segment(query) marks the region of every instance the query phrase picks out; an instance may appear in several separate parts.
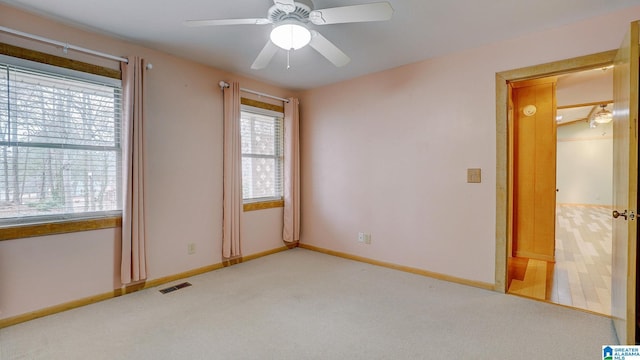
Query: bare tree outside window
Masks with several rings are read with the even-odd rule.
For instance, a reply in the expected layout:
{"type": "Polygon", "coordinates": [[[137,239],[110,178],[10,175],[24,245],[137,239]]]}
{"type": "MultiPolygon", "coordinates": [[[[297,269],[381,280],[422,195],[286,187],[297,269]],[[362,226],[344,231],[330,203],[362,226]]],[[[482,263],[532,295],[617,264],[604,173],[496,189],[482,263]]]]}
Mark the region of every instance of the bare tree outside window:
{"type": "Polygon", "coordinates": [[[120,171],[120,87],[0,64],[0,163],[0,220],[5,222],[58,215],[78,215],[120,210],[121,206],[118,202],[120,171]]]}

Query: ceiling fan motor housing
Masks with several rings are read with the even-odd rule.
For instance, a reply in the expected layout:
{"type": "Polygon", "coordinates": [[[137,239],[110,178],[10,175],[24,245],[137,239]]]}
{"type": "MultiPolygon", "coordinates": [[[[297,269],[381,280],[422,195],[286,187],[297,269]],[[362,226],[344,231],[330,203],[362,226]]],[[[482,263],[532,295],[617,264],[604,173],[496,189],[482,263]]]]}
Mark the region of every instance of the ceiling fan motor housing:
{"type": "Polygon", "coordinates": [[[306,5],[301,3],[295,2],[296,7],[294,11],[287,13],[275,5],[270,8],[268,12],[268,18],[273,24],[277,24],[285,21],[292,22],[297,22],[305,24],[309,22],[309,15],[311,11],[310,7],[306,5]]]}

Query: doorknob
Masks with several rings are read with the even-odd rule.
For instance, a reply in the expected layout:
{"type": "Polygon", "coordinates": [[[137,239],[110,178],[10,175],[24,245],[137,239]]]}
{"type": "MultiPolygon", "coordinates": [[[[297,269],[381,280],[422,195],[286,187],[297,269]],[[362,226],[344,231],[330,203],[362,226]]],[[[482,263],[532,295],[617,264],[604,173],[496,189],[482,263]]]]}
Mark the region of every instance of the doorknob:
{"type": "Polygon", "coordinates": [[[617,210],[613,210],[613,212],[612,214],[614,219],[616,219],[621,216],[626,220],[627,220],[627,215],[632,221],[636,216],[633,211],[631,211],[628,215],[626,209],[624,212],[620,212],[617,210]]]}
{"type": "Polygon", "coordinates": [[[612,215],[616,219],[621,216],[626,220],[627,220],[627,210],[626,210],[622,213],[618,212],[617,210],[613,210],[612,215]]]}

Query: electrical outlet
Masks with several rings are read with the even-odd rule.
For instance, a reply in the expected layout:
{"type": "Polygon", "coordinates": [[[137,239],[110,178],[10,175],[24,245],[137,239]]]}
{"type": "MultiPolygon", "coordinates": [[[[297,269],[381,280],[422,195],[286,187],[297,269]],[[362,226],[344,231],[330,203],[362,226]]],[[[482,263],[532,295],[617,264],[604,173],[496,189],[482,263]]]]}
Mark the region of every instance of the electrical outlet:
{"type": "Polygon", "coordinates": [[[371,234],[366,233],[362,232],[359,232],[358,235],[358,242],[361,243],[367,244],[371,244],[371,234]]]}
{"type": "Polygon", "coordinates": [[[371,244],[371,234],[366,233],[365,235],[364,233],[364,243],[367,244],[371,244]]]}
{"type": "Polygon", "coordinates": [[[195,254],[196,250],[196,248],[195,243],[189,243],[188,246],[188,254],[190,255],[195,254]]]}

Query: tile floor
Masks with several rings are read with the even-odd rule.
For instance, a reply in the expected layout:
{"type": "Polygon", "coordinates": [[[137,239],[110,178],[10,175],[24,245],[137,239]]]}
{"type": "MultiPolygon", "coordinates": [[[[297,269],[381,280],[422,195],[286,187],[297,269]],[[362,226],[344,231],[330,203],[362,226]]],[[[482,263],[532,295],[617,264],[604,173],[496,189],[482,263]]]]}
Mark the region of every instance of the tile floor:
{"type": "Polygon", "coordinates": [[[549,297],[550,301],[609,315],[611,311],[611,267],[612,245],[612,224],[611,209],[603,207],[567,206],[558,206],[556,216],[556,262],[554,272],[552,289],[549,297]]]}
{"type": "Polygon", "coordinates": [[[512,259],[509,270],[512,278],[509,287],[509,293],[540,299],[608,315],[611,313],[611,251],[612,245],[611,232],[612,221],[611,210],[605,207],[558,205],[556,215],[556,263],[530,259],[512,259]]]}

